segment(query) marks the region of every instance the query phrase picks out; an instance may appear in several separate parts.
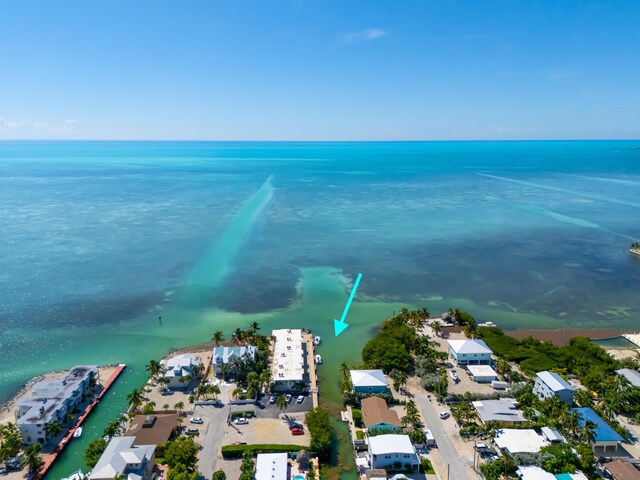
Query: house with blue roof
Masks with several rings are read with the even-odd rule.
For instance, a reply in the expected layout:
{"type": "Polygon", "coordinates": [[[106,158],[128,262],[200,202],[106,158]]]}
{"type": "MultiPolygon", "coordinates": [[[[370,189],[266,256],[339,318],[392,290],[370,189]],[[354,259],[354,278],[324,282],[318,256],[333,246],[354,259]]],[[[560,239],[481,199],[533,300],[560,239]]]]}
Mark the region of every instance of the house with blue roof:
{"type": "Polygon", "coordinates": [[[607,447],[613,446],[617,451],[618,444],[625,439],[621,436],[606,422],[594,411],[590,408],[572,408],[571,412],[577,412],[579,416],[578,421],[579,426],[583,427],[588,420],[595,424],[595,438],[591,445],[595,448],[598,447],[603,447],[604,451],[606,452],[607,447]]]}
{"type": "Polygon", "coordinates": [[[533,391],[536,396],[542,400],[543,400],[556,396],[566,403],[570,406],[573,404],[575,389],[559,375],[557,373],[549,371],[543,371],[536,374],[535,382],[533,391]]]}

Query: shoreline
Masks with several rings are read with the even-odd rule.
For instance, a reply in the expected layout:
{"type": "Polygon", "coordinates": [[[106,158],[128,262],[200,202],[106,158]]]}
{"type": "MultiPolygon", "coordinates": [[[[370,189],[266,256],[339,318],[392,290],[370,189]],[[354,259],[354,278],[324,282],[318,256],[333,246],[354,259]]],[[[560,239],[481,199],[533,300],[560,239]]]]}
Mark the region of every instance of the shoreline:
{"type": "Polygon", "coordinates": [[[625,332],[619,329],[571,327],[570,328],[548,329],[519,328],[511,330],[504,329],[505,334],[521,340],[530,336],[543,341],[548,341],[557,346],[565,346],[571,338],[578,336],[588,337],[591,340],[598,340],[614,338],[622,336],[625,332]]]}

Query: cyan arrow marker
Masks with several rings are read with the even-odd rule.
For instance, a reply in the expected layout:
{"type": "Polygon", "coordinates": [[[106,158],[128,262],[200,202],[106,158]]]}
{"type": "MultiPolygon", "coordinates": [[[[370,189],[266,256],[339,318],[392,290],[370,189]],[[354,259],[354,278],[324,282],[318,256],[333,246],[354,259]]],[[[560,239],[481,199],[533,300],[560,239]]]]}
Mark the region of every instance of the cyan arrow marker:
{"type": "Polygon", "coordinates": [[[336,337],[346,329],[349,325],[344,322],[349,309],[354,297],[362,275],[363,274],[359,273],[354,284],[354,286],[347,302],[341,318],[339,321],[334,319],[334,329],[336,337]]]}

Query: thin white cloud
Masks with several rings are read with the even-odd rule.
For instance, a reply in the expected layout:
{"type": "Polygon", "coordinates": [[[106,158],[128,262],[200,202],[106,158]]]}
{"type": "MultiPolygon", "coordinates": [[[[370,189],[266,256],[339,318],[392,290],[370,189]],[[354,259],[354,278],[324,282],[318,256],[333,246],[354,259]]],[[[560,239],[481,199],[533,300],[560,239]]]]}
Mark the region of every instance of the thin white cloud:
{"type": "Polygon", "coordinates": [[[12,136],[21,137],[27,135],[35,135],[39,134],[48,135],[53,135],[64,134],[76,130],[79,124],[78,120],[71,118],[64,120],[60,125],[53,125],[46,122],[34,121],[26,118],[18,119],[7,119],[0,116],[0,133],[4,136],[12,136]]]}
{"type": "Polygon", "coordinates": [[[568,73],[560,72],[555,72],[550,74],[549,74],[547,78],[552,81],[564,81],[572,77],[572,74],[568,73]]]}
{"type": "Polygon", "coordinates": [[[377,39],[387,35],[386,31],[376,28],[371,28],[366,30],[356,32],[352,32],[345,35],[344,39],[347,43],[351,43],[365,41],[369,41],[377,39]]]}

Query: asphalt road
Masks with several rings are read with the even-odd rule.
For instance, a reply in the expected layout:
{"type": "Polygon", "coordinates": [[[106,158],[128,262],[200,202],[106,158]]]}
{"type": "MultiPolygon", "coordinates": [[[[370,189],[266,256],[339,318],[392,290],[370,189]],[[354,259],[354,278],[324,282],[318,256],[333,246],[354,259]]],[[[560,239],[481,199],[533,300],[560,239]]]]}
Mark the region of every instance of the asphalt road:
{"type": "Polygon", "coordinates": [[[205,479],[211,479],[213,472],[217,470],[218,456],[227,423],[227,419],[231,408],[227,402],[223,407],[207,406],[196,406],[193,416],[209,417],[210,421],[206,431],[202,449],[199,456],[198,469],[205,479]]]}
{"type": "MultiPolygon", "coordinates": [[[[476,480],[469,476],[464,464],[463,460],[457,452],[443,426],[443,422],[454,422],[455,420],[451,417],[443,421],[439,417],[440,412],[447,409],[438,405],[435,400],[430,401],[425,395],[418,394],[413,396],[413,399],[420,410],[425,421],[435,438],[439,452],[445,464],[449,465],[449,480],[476,480]]],[[[446,472],[443,472],[443,480],[447,480],[446,472]]]]}

